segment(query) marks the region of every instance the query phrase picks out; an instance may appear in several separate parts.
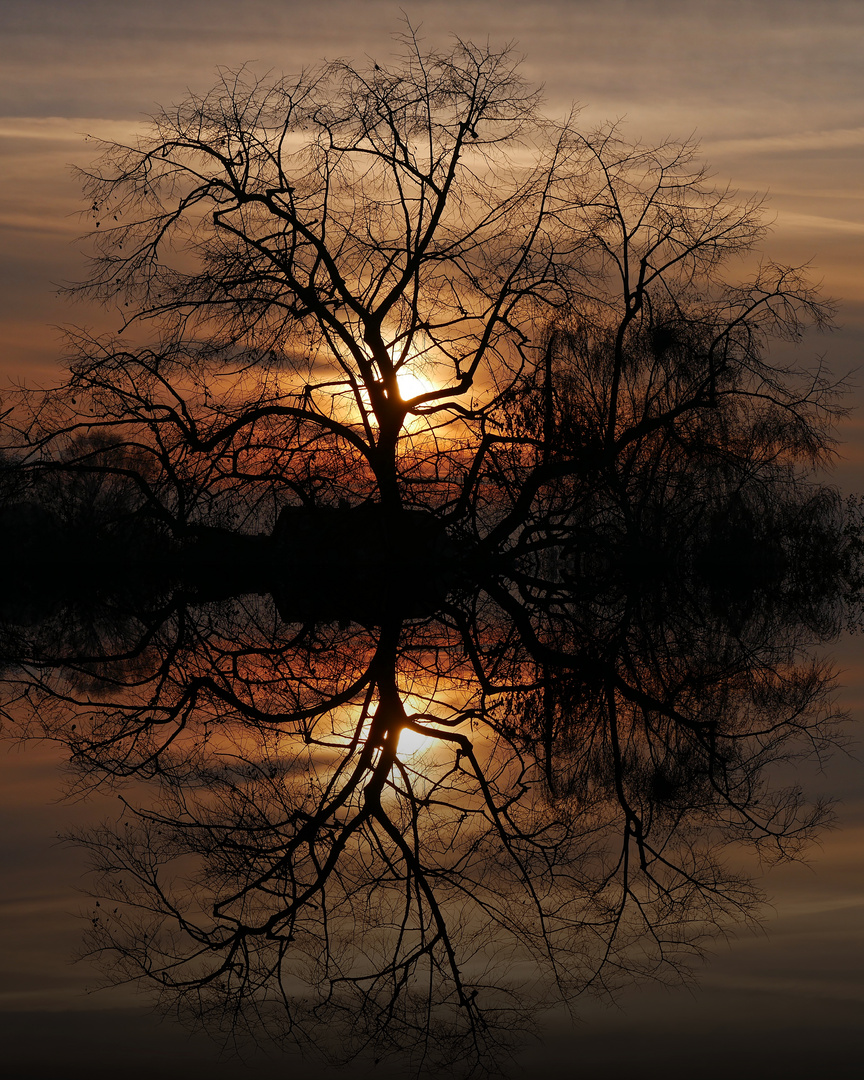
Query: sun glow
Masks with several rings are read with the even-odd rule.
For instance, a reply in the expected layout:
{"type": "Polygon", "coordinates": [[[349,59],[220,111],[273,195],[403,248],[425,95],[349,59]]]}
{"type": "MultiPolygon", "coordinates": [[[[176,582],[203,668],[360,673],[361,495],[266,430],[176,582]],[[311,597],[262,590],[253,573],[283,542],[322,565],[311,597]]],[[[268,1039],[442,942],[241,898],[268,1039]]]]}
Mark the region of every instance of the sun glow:
{"type": "Polygon", "coordinates": [[[404,368],[399,371],[397,379],[400,394],[404,401],[422,394],[438,389],[434,382],[422,374],[404,368]]]}
{"type": "Polygon", "coordinates": [[[413,760],[424,754],[440,741],[433,735],[425,735],[406,727],[401,730],[399,737],[397,753],[400,761],[413,760]]]}

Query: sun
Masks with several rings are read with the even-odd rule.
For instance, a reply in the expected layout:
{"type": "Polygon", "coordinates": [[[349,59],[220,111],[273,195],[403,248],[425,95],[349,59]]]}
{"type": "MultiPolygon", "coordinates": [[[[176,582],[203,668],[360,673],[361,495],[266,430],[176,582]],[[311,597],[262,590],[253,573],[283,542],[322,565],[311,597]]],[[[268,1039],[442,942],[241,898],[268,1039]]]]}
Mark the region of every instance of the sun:
{"type": "Polygon", "coordinates": [[[437,389],[436,385],[428,378],[421,374],[402,368],[397,375],[397,380],[401,397],[406,400],[431,391],[437,389]]]}
{"type": "Polygon", "coordinates": [[[403,761],[415,759],[435,745],[438,740],[432,735],[424,735],[407,727],[402,729],[399,736],[397,752],[399,759],[403,761]]]}

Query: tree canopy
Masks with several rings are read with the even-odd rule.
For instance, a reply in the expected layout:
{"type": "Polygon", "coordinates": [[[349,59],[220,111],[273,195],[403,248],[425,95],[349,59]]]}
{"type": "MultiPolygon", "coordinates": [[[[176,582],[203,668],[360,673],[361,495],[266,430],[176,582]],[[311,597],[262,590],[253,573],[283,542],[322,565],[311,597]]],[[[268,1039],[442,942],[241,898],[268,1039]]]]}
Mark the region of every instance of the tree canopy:
{"type": "Polygon", "coordinates": [[[826,426],[837,406],[830,380],[817,368],[777,362],[768,353],[771,338],[797,340],[808,325],[826,326],[832,313],[800,268],[780,266],[757,256],[767,228],[761,206],[713,183],[690,142],[647,146],[627,140],[619,124],[582,131],[577,112],[557,122],[542,115],[539,93],[524,82],[516,53],[457,41],[449,51],[426,51],[410,32],[394,64],[330,62],[290,78],[256,77],[249,68],[222,72],[213,90],[156,115],[134,145],[104,144],[95,166],[81,171],[92,229],[90,275],[70,292],[118,311],[124,325],[116,337],[70,330],[71,370],[65,386],[13,413],[11,440],[37,468],[100,468],[123,474],[151,513],[177,530],[195,522],[270,527],[281,506],[375,502],[387,507],[418,506],[489,528],[489,506],[502,504],[501,476],[516,467],[513,483],[536,493],[550,478],[609,468],[658,432],[691,440],[695,424],[730,444],[749,438],[776,459],[817,461],[831,445],[826,426]],[[551,422],[555,407],[569,414],[567,433],[551,422]],[[540,410],[526,426],[525,403],[534,394],[540,410]]]}

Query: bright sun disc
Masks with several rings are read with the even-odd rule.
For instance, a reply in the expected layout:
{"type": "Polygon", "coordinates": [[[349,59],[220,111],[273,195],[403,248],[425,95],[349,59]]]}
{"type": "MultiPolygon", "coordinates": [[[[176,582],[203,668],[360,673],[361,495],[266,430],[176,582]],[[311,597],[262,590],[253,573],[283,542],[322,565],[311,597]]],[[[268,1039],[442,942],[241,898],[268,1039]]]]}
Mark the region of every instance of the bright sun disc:
{"type": "Polygon", "coordinates": [[[432,736],[423,735],[408,728],[403,728],[399,737],[397,753],[400,759],[412,758],[429,749],[437,740],[432,736]]]}
{"type": "Polygon", "coordinates": [[[404,400],[408,400],[420,394],[426,393],[436,389],[433,383],[422,375],[402,369],[397,376],[400,394],[404,400]]]}

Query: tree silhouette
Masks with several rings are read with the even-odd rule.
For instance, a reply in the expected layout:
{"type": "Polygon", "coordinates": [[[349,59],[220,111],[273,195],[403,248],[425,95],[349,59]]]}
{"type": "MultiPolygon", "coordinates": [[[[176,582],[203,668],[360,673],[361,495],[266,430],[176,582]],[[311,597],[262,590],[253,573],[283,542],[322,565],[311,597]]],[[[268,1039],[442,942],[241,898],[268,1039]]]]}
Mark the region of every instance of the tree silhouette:
{"type": "Polygon", "coordinates": [[[830,455],[839,388],[824,371],[771,353],[832,316],[803,270],[756,259],[765,230],[760,206],[713,184],[689,143],[629,144],[616,124],[589,131],[545,118],[512,53],[457,42],[449,52],[425,52],[410,31],[395,65],[327,63],[290,80],[223,71],[215,90],[157,115],[136,145],[107,144],[83,179],[94,224],[90,277],[70,291],[121,313],[118,335],[70,331],[70,376],[58,389],[14,393],[3,414],[2,518],[25,582],[8,596],[0,640],[6,725],[23,737],[57,739],[69,749],[73,789],[116,786],[124,798],[122,819],[82,834],[98,875],[87,949],[107,963],[109,978],[151,982],[162,1006],[231,1034],[258,1033],[343,1057],[405,1051],[423,1067],[495,1071],[494,1049],[528,1029],[543,1006],[614,991],[634,978],[678,978],[712,938],[755,911],[760,894],[746,874],[727,868],[722,853],[745,842],[770,858],[794,857],[828,815],[772,781],[773,764],[828,749],[837,732],[828,671],[810,645],[837,632],[860,585],[861,526],[811,472],[830,455]]]}
{"type": "Polygon", "coordinates": [[[824,421],[837,412],[833,388],[823,373],[774,361],[766,349],[771,337],[798,339],[807,325],[825,326],[832,312],[800,270],[762,261],[749,280],[726,280],[734,259],[755,253],[766,231],[760,206],[713,184],[688,143],[628,144],[616,124],[580,132],[575,114],[557,123],[541,115],[538,94],[525,85],[514,54],[459,42],[448,52],[425,52],[410,32],[393,67],[330,62],[293,79],[258,80],[247,69],[222,73],[216,88],[157,115],[135,145],[104,144],[96,167],[81,172],[94,228],[90,277],[69,291],[118,311],[124,330],[116,337],[70,331],[70,379],[54,393],[28,395],[5,419],[7,434],[31,469],[134,474],[142,509],[176,531],[197,523],[251,531],[271,528],[281,507],[376,503],[386,508],[420,506],[488,531],[508,488],[523,508],[549,479],[615,466],[658,432],[677,439],[702,422],[719,428],[746,413],[766,453],[782,447],[817,458],[830,444],[824,421]],[[551,423],[561,386],[571,395],[570,427],[551,423]],[[528,426],[512,417],[533,394],[539,401],[528,426]],[[522,471],[511,481],[508,460],[522,471]]]}

